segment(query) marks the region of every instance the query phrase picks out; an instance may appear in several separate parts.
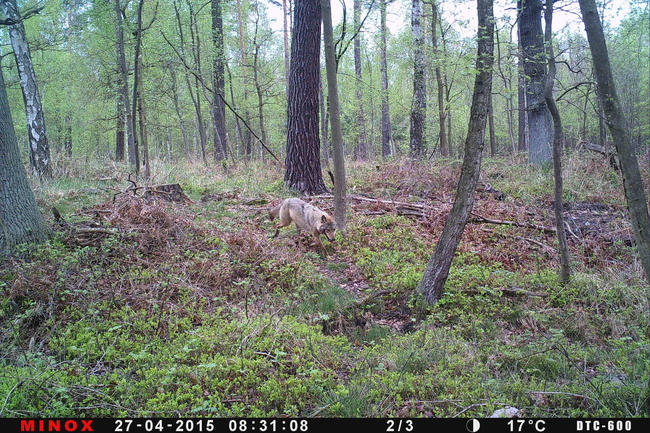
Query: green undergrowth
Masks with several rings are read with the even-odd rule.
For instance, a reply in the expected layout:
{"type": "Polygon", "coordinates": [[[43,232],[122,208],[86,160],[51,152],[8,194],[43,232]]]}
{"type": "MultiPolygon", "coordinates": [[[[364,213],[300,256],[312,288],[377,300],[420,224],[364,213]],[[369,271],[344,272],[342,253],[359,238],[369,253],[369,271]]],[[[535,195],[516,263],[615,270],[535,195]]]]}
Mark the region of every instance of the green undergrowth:
{"type": "MultiPolygon", "coordinates": [[[[351,214],[346,235],[326,245],[332,256],[322,259],[310,245],[298,242],[294,227],[272,240],[273,226],[263,214],[242,206],[238,197],[196,203],[185,208],[164,208],[176,224],[159,231],[133,225],[90,246],[79,247],[64,230],[40,246],[21,246],[14,257],[0,268],[0,416],[353,416],[461,416],[482,417],[506,406],[518,407],[525,416],[599,417],[646,416],[650,415],[650,330],[647,286],[629,276],[577,267],[570,284],[559,284],[556,269],[541,266],[516,271],[463,243],[455,257],[440,302],[428,307],[416,292],[436,239],[414,219],[390,213],[370,216],[351,214]]],[[[187,172],[169,166],[165,182],[179,182],[197,201],[205,192],[222,193],[239,188],[239,197],[275,200],[289,195],[278,176],[265,180],[233,167],[228,178],[220,170],[187,172]]],[[[92,179],[51,184],[36,192],[42,202],[56,197],[63,216],[71,220],[79,206],[93,206],[111,197],[88,190],[68,194],[64,190],[97,187],[92,179]]],[[[360,186],[378,170],[360,165],[350,173],[350,184],[360,186]]],[[[546,187],[521,189],[521,199],[541,200],[546,187]]],[[[376,180],[385,191],[397,191],[398,174],[376,180]]],[[[516,173],[498,161],[488,161],[485,173],[516,173]]],[[[516,191],[513,179],[492,176],[494,187],[516,191]]]]}

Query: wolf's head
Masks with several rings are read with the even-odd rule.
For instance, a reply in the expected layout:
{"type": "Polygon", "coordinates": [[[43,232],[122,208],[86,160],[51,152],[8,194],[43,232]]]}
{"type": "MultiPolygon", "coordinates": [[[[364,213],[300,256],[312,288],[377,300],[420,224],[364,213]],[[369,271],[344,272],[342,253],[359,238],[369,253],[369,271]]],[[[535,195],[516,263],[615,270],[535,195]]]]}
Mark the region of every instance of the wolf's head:
{"type": "Polygon", "coordinates": [[[335,241],[336,227],[335,221],[331,216],[327,215],[322,215],[320,223],[318,230],[320,234],[325,234],[328,240],[331,242],[335,241]]]}

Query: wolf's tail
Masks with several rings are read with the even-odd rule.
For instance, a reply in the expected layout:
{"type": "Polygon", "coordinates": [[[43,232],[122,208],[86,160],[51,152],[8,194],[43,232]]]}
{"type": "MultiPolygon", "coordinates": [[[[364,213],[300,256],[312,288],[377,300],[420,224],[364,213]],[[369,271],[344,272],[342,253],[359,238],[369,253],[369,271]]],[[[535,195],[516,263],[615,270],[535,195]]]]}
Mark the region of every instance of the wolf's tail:
{"type": "Polygon", "coordinates": [[[268,210],[268,214],[270,219],[272,220],[278,217],[281,207],[282,203],[281,203],[276,206],[268,210]]]}

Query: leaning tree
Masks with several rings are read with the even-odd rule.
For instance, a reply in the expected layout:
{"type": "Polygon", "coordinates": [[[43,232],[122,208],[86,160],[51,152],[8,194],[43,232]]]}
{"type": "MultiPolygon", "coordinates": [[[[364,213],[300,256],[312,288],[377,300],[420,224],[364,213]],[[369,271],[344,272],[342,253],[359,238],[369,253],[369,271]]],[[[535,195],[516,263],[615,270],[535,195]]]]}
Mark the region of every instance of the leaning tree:
{"type": "Polygon", "coordinates": [[[442,294],[442,290],[447,278],[452,260],[473,207],[475,189],[479,179],[481,161],[484,143],[488,105],[492,84],[493,46],[493,29],[494,25],[492,0],[477,0],[478,20],[478,32],[477,37],[478,53],[476,63],[477,74],[475,80],[471,110],[462,168],[454,203],[434,252],[426,268],[421,282],[418,289],[431,304],[436,302],[442,294]]]}
{"type": "Polygon", "coordinates": [[[650,282],[650,218],[647,201],[636,155],[630,140],[629,132],[616,90],[603,31],[595,0],[579,0],[580,7],[589,43],[597,85],[597,93],[605,115],[607,124],[616,147],[622,173],[624,189],[631,221],[639,255],[646,277],[650,282]]]}

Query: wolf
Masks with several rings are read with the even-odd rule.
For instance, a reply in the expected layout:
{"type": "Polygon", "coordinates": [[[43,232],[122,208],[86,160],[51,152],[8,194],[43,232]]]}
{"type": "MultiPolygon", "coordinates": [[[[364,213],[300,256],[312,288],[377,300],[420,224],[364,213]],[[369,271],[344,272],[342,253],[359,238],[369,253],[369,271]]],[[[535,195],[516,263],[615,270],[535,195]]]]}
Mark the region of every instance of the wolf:
{"type": "Polygon", "coordinates": [[[279,217],[279,226],[277,227],[273,238],[278,236],[280,228],[290,225],[293,220],[299,232],[303,231],[311,233],[319,249],[323,256],[327,256],[327,252],[322,242],[320,237],[323,233],[331,243],[335,240],[336,226],[334,219],[328,214],[320,209],[297,198],[289,198],[269,210],[269,216],[271,220],[279,217]]]}

